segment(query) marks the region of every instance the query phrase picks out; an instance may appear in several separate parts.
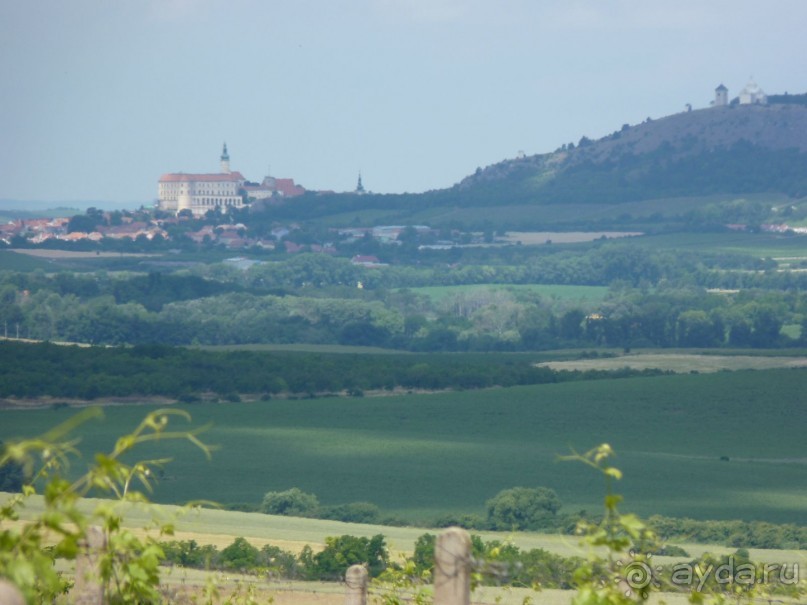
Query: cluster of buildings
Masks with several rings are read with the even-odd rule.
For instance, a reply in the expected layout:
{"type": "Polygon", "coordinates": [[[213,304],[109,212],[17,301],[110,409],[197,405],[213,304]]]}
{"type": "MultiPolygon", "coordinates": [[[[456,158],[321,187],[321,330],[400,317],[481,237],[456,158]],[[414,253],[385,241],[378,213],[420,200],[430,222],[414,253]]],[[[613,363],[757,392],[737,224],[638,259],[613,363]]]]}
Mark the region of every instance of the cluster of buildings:
{"type": "Polygon", "coordinates": [[[291,179],[282,179],[266,176],[260,184],[247,181],[240,172],[231,170],[229,154],[225,142],[220,160],[220,171],[216,173],[165,173],[159,178],[157,207],[161,210],[177,213],[188,212],[195,216],[202,216],[211,210],[218,210],[225,213],[232,209],[240,209],[250,202],[278,198],[292,198],[303,194],[306,190],[291,179]]]}
{"type": "Polygon", "coordinates": [[[23,237],[33,244],[39,244],[52,240],[69,242],[88,241],[96,242],[106,238],[113,239],[127,239],[134,240],[141,238],[152,240],[158,236],[167,239],[168,235],[159,224],[137,220],[124,216],[120,225],[98,225],[92,232],[69,231],[69,225],[70,219],[65,217],[15,220],[0,226],[0,241],[10,246],[14,237],[23,237]]]}
{"type": "Polygon", "coordinates": [[[746,86],[740,92],[737,98],[733,101],[729,102],[728,88],[721,83],[715,90],[715,98],[711,105],[714,107],[725,107],[735,102],[741,105],[767,104],[768,98],[766,94],[756,82],[751,78],[746,86]]]}

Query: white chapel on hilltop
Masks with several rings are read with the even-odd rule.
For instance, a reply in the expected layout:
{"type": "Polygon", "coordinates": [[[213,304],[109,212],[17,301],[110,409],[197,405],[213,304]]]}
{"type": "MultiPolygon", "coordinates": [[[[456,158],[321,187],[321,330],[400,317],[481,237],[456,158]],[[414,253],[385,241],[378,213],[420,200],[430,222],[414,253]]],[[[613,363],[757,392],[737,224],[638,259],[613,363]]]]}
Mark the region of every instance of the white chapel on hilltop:
{"type": "Polygon", "coordinates": [[[746,86],[740,93],[738,98],[740,104],[767,104],[767,96],[755,81],[751,78],[746,86]]]}
{"type": "Polygon", "coordinates": [[[751,78],[748,83],[741,91],[736,100],[729,102],[728,95],[728,89],[721,83],[715,90],[715,98],[711,105],[714,107],[725,107],[731,104],[739,103],[740,105],[767,104],[768,100],[767,95],[755,81],[751,78]]]}
{"type": "Polygon", "coordinates": [[[158,182],[158,209],[180,213],[184,210],[190,210],[193,215],[204,215],[210,210],[218,208],[225,213],[232,208],[240,208],[244,207],[243,190],[245,179],[241,173],[231,171],[226,143],[224,143],[220,163],[221,169],[219,173],[192,174],[182,173],[168,173],[161,176],[158,182]]]}

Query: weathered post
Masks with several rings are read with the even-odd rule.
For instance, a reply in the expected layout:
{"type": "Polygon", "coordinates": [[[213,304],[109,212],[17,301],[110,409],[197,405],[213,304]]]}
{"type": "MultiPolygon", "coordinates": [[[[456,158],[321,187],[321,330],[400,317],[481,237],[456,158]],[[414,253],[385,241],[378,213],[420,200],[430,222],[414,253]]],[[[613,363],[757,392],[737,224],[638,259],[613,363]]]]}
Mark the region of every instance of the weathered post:
{"type": "Polygon", "coordinates": [[[100,568],[100,559],[106,547],[106,537],[101,528],[92,526],[87,529],[86,537],[81,546],[81,551],[76,559],[75,574],[75,584],[71,592],[71,601],[77,605],[104,605],[104,587],[101,579],[100,568]]]}
{"type": "Polygon", "coordinates": [[[5,605],[25,605],[25,600],[22,594],[16,586],[6,580],[0,579],[0,604],[5,605]]]}
{"type": "Polygon", "coordinates": [[[345,605],[366,605],[367,601],[368,573],[367,569],[363,565],[356,564],[348,568],[345,577],[346,586],[345,605]]]}
{"type": "Polygon", "coordinates": [[[434,605],[470,605],[471,542],[469,534],[462,528],[452,527],[443,532],[436,540],[435,553],[434,584],[434,605]]]}

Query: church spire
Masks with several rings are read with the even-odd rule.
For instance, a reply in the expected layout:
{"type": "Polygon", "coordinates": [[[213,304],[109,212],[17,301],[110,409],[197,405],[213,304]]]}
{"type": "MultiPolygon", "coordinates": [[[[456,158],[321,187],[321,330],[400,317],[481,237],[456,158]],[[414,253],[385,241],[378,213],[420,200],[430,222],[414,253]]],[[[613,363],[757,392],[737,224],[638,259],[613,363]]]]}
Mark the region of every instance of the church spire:
{"type": "Polygon", "coordinates": [[[221,164],[221,173],[230,173],[229,156],[226,143],[224,141],[222,154],[220,158],[221,164]]]}
{"type": "Polygon", "coordinates": [[[357,187],[356,185],[355,193],[362,194],[366,192],[363,185],[362,180],[361,172],[359,170],[358,178],[357,187]]]}

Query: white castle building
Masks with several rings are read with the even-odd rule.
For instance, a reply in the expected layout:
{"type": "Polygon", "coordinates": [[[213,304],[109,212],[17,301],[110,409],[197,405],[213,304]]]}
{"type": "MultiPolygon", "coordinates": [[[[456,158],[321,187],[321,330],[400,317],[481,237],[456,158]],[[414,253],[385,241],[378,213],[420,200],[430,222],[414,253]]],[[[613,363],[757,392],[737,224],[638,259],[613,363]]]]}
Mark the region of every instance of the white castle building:
{"type": "Polygon", "coordinates": [[[163,174],[158,181],[158,209],[179,213],[187,209],[197,216],[204,216],[208,211],[218,208],[224,213],[230,209],[244,207],[243,191],[245,179],[240,172],[234,172],[230,170],[228,150],[225,142],[221,158],[221,171],[217,173],[198,174],[176,173],[163,174]]]}

